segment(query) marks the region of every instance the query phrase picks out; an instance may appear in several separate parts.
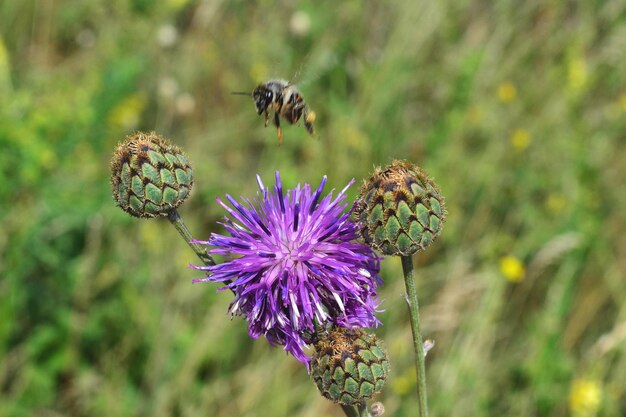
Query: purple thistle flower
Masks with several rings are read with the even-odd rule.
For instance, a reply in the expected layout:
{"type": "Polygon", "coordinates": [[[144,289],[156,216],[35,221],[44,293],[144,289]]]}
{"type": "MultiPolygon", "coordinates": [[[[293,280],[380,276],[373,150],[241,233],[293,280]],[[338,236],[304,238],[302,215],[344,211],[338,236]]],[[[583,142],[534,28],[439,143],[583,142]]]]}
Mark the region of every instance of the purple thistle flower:
{"type": "Polygon", "coordinates": [[[257,179],[261,194],[258,200],[243,199],[243,205],[227,194],[229,205],[217,199],[229,214],[222,223],[230,236],[213,233],[208,241],[197,241],[212,247],[208,252],[212,255],[223,255],[228,259],[219,265],[194,267],[208,272],[208,276],[194,281],[226,282],[220,290],[229,289],[236,295],[228,310],[234,315],[244,315],[248,321],[250,337],[255,339],[262,335],[273,345],[284,345],[284,349],[308,366],[309,358],[303,350],[311,340],[310,335],[315,333],[315,322],[322,324],[328,323],[344,327],[371,327],[380,324],[374,314],[377,310],[376,285],[382,283],[379,275],[379,259],[368,246],[355,242],[358,227],[350,218],[351,211],[346,211],[345,192],[354,179],[333,200],[332,193],[322,198],[322,192],[327,180],[325,175],[318,189],[312,193],[311,185],[298,186],[284,195],[279,175],[276,171],[276,184],[272,191],[264,186],[258,175],[257,179]]]}

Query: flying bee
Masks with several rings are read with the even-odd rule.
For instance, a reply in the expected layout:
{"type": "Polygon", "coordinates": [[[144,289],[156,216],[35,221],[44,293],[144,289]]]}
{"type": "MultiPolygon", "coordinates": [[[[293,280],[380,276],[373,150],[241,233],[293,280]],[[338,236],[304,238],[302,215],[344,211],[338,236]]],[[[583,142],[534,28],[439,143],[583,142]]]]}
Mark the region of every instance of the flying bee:
{"type": "Polygon", "coordinates": [[[269,124],[270,112],[274,112],[273,121],[276,127],[279,145],[282,143],[283,136],[282,129],[280,125],[280,116],[291,124],[296,124],[302,117],[303,119],[305,128],[312,136],[315,132],[313,124],[316,117],[315,112],[309,109],[304,100],[302,95],[294,84],[290,84],[287,80],[277,79],[279,80],[269,80],[258,85],[251,94],[244,92],[233,92],[233,94],[251,96],[255,102],[256,110],[259,115],[264,114],[265,122],[265,126],[269,124]]]}

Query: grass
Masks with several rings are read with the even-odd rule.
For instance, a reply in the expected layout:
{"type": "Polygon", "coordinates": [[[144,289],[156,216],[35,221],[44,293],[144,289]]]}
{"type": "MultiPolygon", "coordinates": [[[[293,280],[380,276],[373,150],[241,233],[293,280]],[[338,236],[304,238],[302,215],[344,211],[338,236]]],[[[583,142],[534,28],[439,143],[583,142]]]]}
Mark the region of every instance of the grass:
{"type": "MultiPolygon", "coordinates": [[[[341,410],[318,395],[303,366],[263,341],[250,342],[243,319],[227,320],[228,295],[207,284],[190,285],[197,274],[185,267],[197,259],[166,221],[135,221],[114,207],[108,184],[108,162],[115,144],[136,129],[156,130],[184,148],[195,164],[195,192],[180,212],[198,238],[220,230],[215,196],[254,194],[256,172],[268,179],[278,168],[286,185],[317,181],[326,173],[330,185],[340,189],[350,178],[366,178],[373,167],[401,157],[419,163],[436,179],[447,198],[449,218],[439,242],[415,259],[425,336],[437,341],[427,360],[431,415],[454,417],[503,416],[623,416],[626,412],[626,261],[626,194],[623,189],[626,176],[626,1],[396,2],[364,5],[359,2],[268,2],[168,0],[0,1],[0,416],[341,416],[341,410]],[[259,81],[275,76],[295,79],[317,117],[318,137],[310,138],[302,126],[284,127],[285,142],[278,148],[274,128],[264,128],[249,99],[230,95],[231,91],[251,90],[259,81]],[[500,267],[503,256],[518,262],[518,273],[500,267]]],[[[399,258],[383,261],[384,326],[377,330],[391,351],[392,375],[381,397],[389,416],[415,415],[414,375],[399,258]]]]}

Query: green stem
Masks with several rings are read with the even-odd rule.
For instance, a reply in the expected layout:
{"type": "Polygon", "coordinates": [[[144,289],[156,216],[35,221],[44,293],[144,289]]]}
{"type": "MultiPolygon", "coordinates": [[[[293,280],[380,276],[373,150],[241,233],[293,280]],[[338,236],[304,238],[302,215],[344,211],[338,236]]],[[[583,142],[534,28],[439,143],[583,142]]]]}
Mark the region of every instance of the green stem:
{"type": "Polygon", "coordinates": [[[191,248],[201,260],[205,265],[210,266],[215,265],[214,261],[203,246],[199,244],[193,242],[193,237],[184,223],[182,219],[175,208],[168,213],[168,219],[191,248]]]}
{"type": "Polygon", "coordinates": [[[343,405],[342,403],[341,407],[346,415],[348,417],[359,417],[359,414],[356,409],[352,406],[348,405],[343,405]]]}
{"type": "Polygon", "coordinates": [[[346,405],[341,405],[342,408],[347,417],[372,417],[368,409],[365,401],[354,406],[346,405]]]}
{"type": "Polygon", "coordinates": [[[417,295],[416,285],[413,272],[413,262],[411,256],[401,256],[403,271],[408,300],[407,298],[413,337],[413,341],[416,364],[417,378],[417,388],[419,411],[418,417],[428,417],[425,365],[425,357],[419,321],[419,309],[417,295]]]}
{"type": "Polygon", "coordinates": [[[368,409],[367,405],[365,401],[364,401],[357,406],[358,408],[359,416],[362,417],[371,417],[371,415],[368,409]]]}

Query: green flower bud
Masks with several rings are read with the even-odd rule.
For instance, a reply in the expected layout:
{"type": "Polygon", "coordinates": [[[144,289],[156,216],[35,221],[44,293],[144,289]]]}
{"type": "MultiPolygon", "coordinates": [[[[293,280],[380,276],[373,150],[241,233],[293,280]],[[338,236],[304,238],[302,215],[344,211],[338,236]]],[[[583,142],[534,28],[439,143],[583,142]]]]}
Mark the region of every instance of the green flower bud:
{"type": "Polygon", "coordinates": [[[116,148],[111,163],[111,180],[113,196],[118,206],[134,217],[151,218],[158,216],[165,216],[180,205],[189,196],[193,183],[193,172],[188,159],[181,149],[173,145],[166,139],[153,132],[149,134],[138,132],[128,137],[116,148]]]}
{"type": "Polygon", "coordinates": [[[364,182],[355,209],[355,215],[360,224],[360,232],[366,243],[376,250],[386,255],[395,255],[408,256],[429,246],[440,233],[445,220],[446,212],[443,196],[434,181],[419,167],[404,161],[394,161],[383,170],[377,168],[369,180],[364,182]]]}
{"type": "Polygon", "coordinates": [[[350,329],[336,327],[322,337],[314,346],[316,351],[311,360],[311,374],[321,394],[326,398],[336,403],[347,405],[353,405],[361,403],[371,398],[382,390],[389,372],[389,367],[386,350],[381,342],[374,334],[365,332],[362,328],[350,329]]]}

